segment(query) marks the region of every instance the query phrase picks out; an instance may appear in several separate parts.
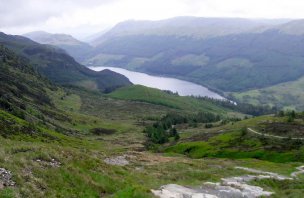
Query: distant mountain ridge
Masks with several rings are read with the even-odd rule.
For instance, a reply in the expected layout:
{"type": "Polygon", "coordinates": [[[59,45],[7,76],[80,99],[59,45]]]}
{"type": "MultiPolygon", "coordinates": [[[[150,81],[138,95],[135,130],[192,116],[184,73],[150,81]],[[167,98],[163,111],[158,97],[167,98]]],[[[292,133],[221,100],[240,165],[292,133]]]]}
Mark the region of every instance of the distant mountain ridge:
{"type": "MultiPolygon", "coordinates": [[[[296,81],[304,76],[304,19],[293,20],[285,19],[280,20],[254,19],[185,17],[179,17],[160,21],[126,21],[118,24],[91,44],[95,46],[83,63],[87,65],[102,65],[119,67],[159,75],[171,76],[201,84],[225,94],[234,93],[241,93],[251,90],[262,89],[283,83],[296,81]]],[[[290,104],[286,100],[284,104],[290,104]]],[[[297,106],[302,109],[303,105],[297,106]]],[[[246,96],[237,98],[246,98],[246,96]]]]}
{"type": "Polygon", "coordinates": [[[222,36],[232,34],[236,34],[248,32],[256,32],[264,30],[282,22],[275,20],[260,20],[237,18],[215,18],[193,17],[177,17],[169,19],[157,21],[140,21],[132,20],[126,21],[119,23],[110,30],[95,40],[91,41],[91,45],[95,46],[105,41],[106,39],[123,36],[138,35],[162,35],[189,36],[197,38],[201,38],[222,36]]]}
{"type": "Polygon", "coordinates": [[[275,29],[276,29],[281,32],[286,34],[297,35],[304,35],[304,19],[297,19],[299,20],[294,20],[283,24],[276,27],[275,29]]]}
{"type": "Polygon", "coordinates": [[[47,44],[56,46],[63,49],[69,54],[74,57],[77,61],[82,61],[84,58],[86,53],[90,51],[92,47],[88,44],[80,41],[76,39],[70,35],[64,34],[52,34],[47,32],[41,31],[37,31],[28,33],[22,35],[32,40],[41,44],[47,44]]]}

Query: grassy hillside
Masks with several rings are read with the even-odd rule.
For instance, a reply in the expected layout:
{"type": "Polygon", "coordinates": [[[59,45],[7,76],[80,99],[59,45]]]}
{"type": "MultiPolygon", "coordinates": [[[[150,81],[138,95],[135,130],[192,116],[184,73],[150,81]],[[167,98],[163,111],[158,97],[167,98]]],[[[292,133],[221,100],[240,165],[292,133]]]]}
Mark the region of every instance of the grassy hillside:
{"type": "Polygon", "coordinates": [[[0,33],[0,44],[1,44],[13,51],[17,54],[22,56],[28,59],[30,64],[34,65],[35,69],[47,77],[51,81],[59,84],[70,85],[75,85],[97,90],[106,91],[112,90],[118,87],[131,84],[128,79],[121,75],[114,72],[108,71],[104,71],[98,72],[92,71],[76,62],[76,61],[62,50],[48,45],[42,45],[34,42],[24,37],[7,35],[3,33],[0,33]]]}
{"type": "MultiPolygon", "coordinates": [[[[111,138],[118,137],[109,143],[109,136],[102,136],[105,140],[100,139],[100,137],[82,137],[81,139],[62,135],[54,132],[49,132],[53,139],[49,140],[45,137],[38,139],[28,138],[18,135],[17,138],[8,138],[0,137],[1,146],[0,151],[0,158],[5,160],[0,160],[0,166],[5,168],[11,171],[13,175],[13,180],[17,183],[17,187],[6,187],[0,191],[1,197],[26,197],[30,196],[39,197],[68,197],[72,196],[79,197],[151,197],[150,189],[157,189],[161,185],[169,183],[177,183],[183,185],[199,186],[203,181],[218,181],[223,177],[236,176],[244,173],[233,168],[235,166],[246,166],[271,171],[275,171],[287,176],[299,164],[280,164],[254,160],[231,160],[213,159],[195,160],[180,156],[170,157],[155,154],[148,152],[132,152],[132,141],[126,137],[136,137],[136,132],[130,132],[121,137],[118,135],[110,135],[111,138]],[[108,157],[120,155],[126,152],[132,157],[129,165],[123,167],[106,164],[103,160],[108,157]],[[121,138],[128,147],[117,143],[121,138]]],[[[299,182],[291,181],[282,188],[274,188],[277,196],[294,195],[301,195],[302,191],[302,178],[299,182]]],[[[5,120],[19,120],[16,118],[5,115],[5,120]]],[[[269,185],[261,183],[257,185],[262,185],[274,189],[269,185]]],[[[0,112],[0,121],[3,117],[0,112]]],[[[280,182],[275,185],[282,185],[280,182]]]]}
{"type": "MultiPolygon", "coordinates": [[[[62,87],[52,84],[40,74],[25,60],[6,48],[0,47],[0,82],[1,86],[0,99],[0,167],[11,172],[4,177],[0,176],[0,197],[12,198],[17,197],[115,197],[119,198],[152,197],[151,189],[157,189],[164,184],[175,183],[187,186],[199,187],[202,183],[210,181],[219,182],[222,177],[236,176],[248,173],[233,167],[244,166],[269,171],[273,171],[288,176],[300,164],[289,158],[283,158],[279,155],[278,159],[289,159],[282,163],[277,163],[261,160],[255,160],[253,155],[248,159],[236,159],[230,155],[226,155],[227,159],[215,158],[193,159],[183,155],[154,153],[145,149],[146,136],[143,132],[144,128],[173,113],[183,116],[193,114],[197,110],[209,112],[225,113],[227,110],[212,103],[207,103],[188,97],[180,97],[157,90],[136,86],[121,89],[113,93],[119,95],[123,99],[116,99],[112,96],[81,88],[62,87]],[[129,164],[122,166],[108,163],[109,159],[117,159],[117,157],[125,157],[129,164]],[[146,102],[136,101],[145,91],[149,94],[142,99],[146,102]],[[159,104],[150,104],[154,102],[159,104]]],[[[300,197],[303,193],[303,176],[291,181],[271,181],[267,180],[255,181],[258,185],[275,192],[277,197],[300,197]]],[[[223,123],[220,129],[230,128],[234,134],[247,122],[256,124],[261,121],[273,119],[266,117],[261,117],[236,123],[223,123]]],[[[178,125],[181,137],[180,141],[186,143],[191,141],[187,138],[199,132],[200,137],[206,138],[200,130],[202,126],[198,124],[194,129],[192,126],[183,130],[178,125]]],[[[228,134],[229,138],[219,138],[217,140],[238,138],[228,134]]],[[[221,148],[228,142],[218,142],[221,148]]],[[[277,120],[285,121],[286,117],[278,117],[277,120]]],[[[301,123],[300,117],[292,121],[301,123]]],[[[176,143],[172,140],[168,143],[172,145],[176,143]]],[[[253,148],[257,146],[245,143],[253,148]]],[[[214,132],[217,128],[211,128],[214,132]]]]}
{"type": "Polygon", "coordinates": [[[166,148],[164,152],[174,152],[184,154],[194,158],[212,157],[223,158],[231,158],[235,159],[252,158],[276,162],[289,162],[293,161],[304,162],[303,150],[304,148],[303,140],[290,139],[292,138],[302,138],[303,136],[301,129],[303,125],[302,115],[298,115],[296,119],[292,121],[288,121],[288,116],[279,117],[275,116],[263,116],[246,120],[222,126],[216,124],[214,128],[207,129],[202,126],[197,128],[184,128],[180,129],[182,133],[181,139],[179,143],[175,145],[166,148]],[[268,136],[269,135],[274,135],[284,137],[286,138],[284,139],[268,136]],[[252,132],[251,129],[262,133],[260,135],[252,132]]]}
{"type": "Polygon", "coordinates": [[[304,111],[304,106],[303,102],[304,98],[304,78],[300,78],[300,79],[293,81],[280,84],[262,89],[257,89],[239,93],[233,93],[230,95],[238,101],[254,104],[267,104],[273,106],[277,106],[280,108],[290,109],[294,109],[300,111],[304,111]]]}
{"type": "Polygon", "coordinates": [[[110,97],[120,99],[139,101],[146,102],[154,104],[161,105],[177,109],[197,112],[198,111],[204,111],[220,113],[226,113],[230,110],[217,106],[210,102],[206,101],[201,101],[197,99],[191,97],[174,95],[157,89],[145,87],[140,85],[134,85],[118,89],[113,92],[109,94],[110,97]]]}

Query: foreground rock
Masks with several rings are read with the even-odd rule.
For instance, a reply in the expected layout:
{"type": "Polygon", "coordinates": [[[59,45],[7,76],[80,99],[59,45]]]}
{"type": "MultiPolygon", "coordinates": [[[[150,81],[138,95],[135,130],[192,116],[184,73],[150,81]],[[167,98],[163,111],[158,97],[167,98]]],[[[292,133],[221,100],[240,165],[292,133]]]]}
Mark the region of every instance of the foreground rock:
{"type": "Polygon", "coordinates": [[[3,168],[0,168],[0,189],[3,189],[4,187],[15,186],[15,182],[12,180],[12,176],[11,172],[3,168]]]}
{"type": "Polygon", "coordinates": [[[264,179],[265,177],[268,178],[272,178],[278,180],[291,180],[294,178],[283,176],[284,175],[280,175],[276,173],[264,171],[259,170],[250,168],[242,167],[236,167],[234,168],[244,170],[249,172],[259,174],[263,174],[259,176],[262,177],[257,179],[264,179]]]}
{"type": "Polygon", "coordinates": [[[217,196],[213,195],[204,192],[200,192],[202,191],[198,189],[198,190],[193,189],[178,185],[174,184],[167,184],[169,185],[162,186],[160,190],[152,190],[152,193],[156,196],[160,197],[161,198],[217,198],[217,196]]]}
{"type": "Polygon", "coordinates": [[[244,170],[258,175],[247,175],[236,177],[222,178],[220,182],[216,183],[208,182],[204,183],[204,185],[199,188],[190,188],[174,184],[170,184],[162,186],[159,190],[152,190],[153,194],[161,198],[246,198],[265,197],[269,196],[273,194],[273,192],[266,191],[260,187],[247,184],[249,182],[253,180],[264,179],[289,180],[291,180],[299,174],[304,173],[304,166],[296,168],[299,170],[291,174],[292,177],[288,177],[275,173],[269,172],[243,167],[236,167],[234,168],[244,170]]]}
{"type": "Polygon", "coordinates": [[[130,156],[127,155],[121,155],[123,156],[118,156],[110,158],[107,158],[103,161],[106,163],[111,165],[124,166],[128,165],[129,163],[129,162],[126,158],[130,156]]]}
{"type": "Polygon", "coordinates": [[[57,168],[61,166],[61,162],[58,161],[54,159],[52,159],[49,161],[48,161],[41,159],[36,159],[36,163],[37,162],[45,166],[48,166],[57,168]]]}

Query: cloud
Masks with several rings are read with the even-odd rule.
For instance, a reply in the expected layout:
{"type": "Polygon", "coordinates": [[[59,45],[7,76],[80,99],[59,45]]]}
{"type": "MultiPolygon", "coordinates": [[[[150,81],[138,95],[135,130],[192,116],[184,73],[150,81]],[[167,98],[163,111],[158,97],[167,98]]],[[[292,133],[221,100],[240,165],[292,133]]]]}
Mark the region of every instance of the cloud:
{"type": "Polygon", "coordinates": [[[10,33],[19,34],[36,30],[43,30],[51,32],[60,32],[74,34],[89,34],[107,27],[112,26],[121,21],[130,19],[145,20],[156,20],[178,16],[192,15],[193,16],[216,17],[234,17],[257,18],[304,18],[304,0],[0,0],[0,30],[10,33]]]}
{"type": "Polygon", "coordinates": [[[48,20],[53,17],[61,17],[72,13],[77,10],[88,9],[93,8],[100,5],[106,5],[109,3],[115,2],[115,0],[8,0],[0,0],[0,28],[7,27],[21,26],[26,25],[30,25],[42,23],[48,20]]]}

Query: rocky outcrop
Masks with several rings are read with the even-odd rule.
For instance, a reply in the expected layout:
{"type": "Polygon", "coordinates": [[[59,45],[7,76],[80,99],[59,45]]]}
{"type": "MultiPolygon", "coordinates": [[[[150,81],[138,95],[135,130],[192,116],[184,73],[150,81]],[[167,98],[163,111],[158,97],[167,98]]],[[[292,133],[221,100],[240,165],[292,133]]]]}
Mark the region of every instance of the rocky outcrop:
{"type": "Polygon", "coordinates": [[[222,178],[220,182],[216,183],[210,182],[205,182],[201,187],[197,188],[191,188],[178,185],[174,184],[170,184],[162,186],[159,190],[152,190],[152,193],[156,196],[162,198],[225,198],[247,198],[266,197],[272,195],[274,192],[265,191],[264,189],[258,186],[250,185],[247,183],[254,180],[263,179],[290,180],[291,180],[299,174],[304,173],[304,166],[302,166],[297,168],[298,171],[292,173],[290,177],[284,176],[276,173],[263,171],[255,169],[243,167],[236,167],[234,168],[250,172],[256,175],[247,175],[235,177],[222,178]]]}
{"type": "Polygon", "coordinates": [[[4,187],[15,186],[16,183],[12,180],[12,173],[10,171],[3,168],[0,168],[0,189],[3,189],[4,187]]]}
{"type": "Polygon", "coordinates": [[[123,156],[118,156],[110,158],[107,158],[103,161],[106,163],[110,165],[125,166],[129,164],[129,162],[126,158],[130,156],[126,155],[121,155],[123,156]]]}
{"type": "Polygon", "coordinates": [[[34,160],[44,166],[48,166],[57,168],[61,166],[61,162],[57,161],[56,159],[52,158],[52,159],[48,161],[47,160],[39,159],[34,160]]]}

